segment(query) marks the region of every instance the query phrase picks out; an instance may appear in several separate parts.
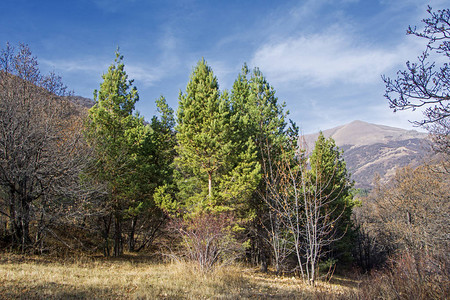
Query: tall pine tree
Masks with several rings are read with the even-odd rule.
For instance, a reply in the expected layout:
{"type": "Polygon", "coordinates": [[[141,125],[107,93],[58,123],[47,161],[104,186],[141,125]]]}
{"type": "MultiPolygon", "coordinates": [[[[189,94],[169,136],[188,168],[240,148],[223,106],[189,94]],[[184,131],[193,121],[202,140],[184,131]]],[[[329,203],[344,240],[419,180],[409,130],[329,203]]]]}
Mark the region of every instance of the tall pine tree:
{"type": "Polygon", "coordinates": [[[249,139],[255,145],[257,161],[261,167],[260,179],[257,189],[247,202],[246,208],[247,220],[254,220],[248,226],[252,240],[252,259],[256,262],[261,262],[263,271],[267,269],[267,252],[264,240],[267,240],[266,230],[270,226],[265,224],[269,216],[270,211],[265,205],[270,199],[267,187],[268,181],[272,180],[276,172],[276,168],[284,151],[295,151],[297,131],[295,124],[287,128],[286,117],[288,113],[284,111],[285,103],[279,103],[273,88],[267,81],[259,69],[255,68],[251,73],[245,64],[241,72],[235,81],[231,93],[232,123],[236,131],[234,138],[242,142],[236,144],[239,144],[249,139]]]}
{"type": "Polygon", "coordinates": [[[321,131],[315,145],[315,147],[309,158],[310,166],[310,182],[314,183],[314,187],[322,196],[326,196],[330,204],[327,210],[332,211],[331,218],[334,220],[338,220],[335,225],[335,232],[336,242],[331,244],[327,250],[331,250],[328,254],[329,258],[341,260],[345,262],[351,259],[351,245],[353,245],[354,234],[352,228],[352,210],[355,205],[351,191],[353,185],[346,167],[346,163],[342,157],[342,153],[336,145],[332,138],[326,139],[321,131]]]}
{"type": "Polygon", "coordinates": [[[114,257],[123,253],[122,221],[125,213],[129,208],[138,206],[138,202],[143,201],[147,192],[148,177],[146,173],[151,170],[148,159],[149,147],[149,137],[150,128],[144,125],[144,121],[138,114],[134,114],[135,104],[139,98],[136,87],[132,87],[133,81],[129,80],[124,68],[123,57],[117,51],[114,63],[109,68],[107,73],[103,75],[103,81],[100,86],[100,90],[94,92],[95,105],[90,109],[85,133],[88,143],[94,150],[95,159],[87,172],[88,177],[95,181],[104,183],[107,187],[107,206],[111,208],[114,219],[114,257]]]}
{"type": "Polygon", "coordinates": [[[177,165],[179,166],[179,198],[187,206],[203,208],[208,206],[217,210],[235,210],[253,191],[259,181],[259,165],[256,160],[256,153],[254,145],[251,140],[238,140],[234,137],[236,133],[231,120],[231,109],[227,93],[220,94],[217,79],[203,58],[197,65],[192,74],[185,93],[181,93],[179,98],[178,123],[177,129],[178,153],[177,165]]]}

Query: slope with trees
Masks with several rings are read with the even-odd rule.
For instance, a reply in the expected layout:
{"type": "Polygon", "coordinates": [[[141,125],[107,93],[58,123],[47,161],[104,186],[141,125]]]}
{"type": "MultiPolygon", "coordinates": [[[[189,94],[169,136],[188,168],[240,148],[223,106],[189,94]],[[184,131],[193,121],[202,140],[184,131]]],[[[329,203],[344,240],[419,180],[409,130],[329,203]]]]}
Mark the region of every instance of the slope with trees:
{"type": "Polygon", "coordinates": [[[355,216],[358,232],[355,255],[361,267],[366,270],[383,266],[384,270],[374,274],[363,283],[359,293],[359,297],[399,297],[419,299],[447,299],[450,290],[449,279],[448,233],[449,229],[450,197],[448,192],[449,178],[448,165],[449,143],[449,71],[448,60],[450,53],[450,9],[434,11],[428,6],[429,17],[423,20],[425,26],[422,32],[410,26],[406,32],[428,41],[427,47],[416,63],[406,62],[407,70],[397,72],[397,78],[392,80],[384,75],[383,79],[386,85],[386,96],[393,110],[423,109],[423,120],[415,121],[416,125],[425,127],[431,134],[435,152],[443,154],[440,161],[426,163],[417,167],[408,166],[397,171],[396,175],[387,183],[381,185],[379,180],[370,194],[362,200],[362,205],[356,211],[355,216]],[[440,66],[430,60],[440,56],[443,62],[440,66]]]}
{"type": "MultiPolygon", "coordinates": [[[[249,70],[245,64],[229,92],[221,90],[211,67],[202,58],[194,68],[185,91],[180,93],[176,117],[163,96],[156,101],[159,114],[147,122],[134,109],[140,96],[126,72],[122,56],[118,53],[94,95],[95,103],[87,112],[74,103],[84,99],[56,97],[67,92],[57,75],[42,76],[28,47],[21,45],[18,52],[8,46],[1,54],[0,87],[0,220],[4,223],[2,240],[22,250],[43,248],[43,242],[49,233],[69,248],[109,254],[113,238],[113,256],[145,249],[154,254],[151,244],[160,233],[160,252],[163,256],[191,261],[205,276],[217,267],[239,258],[261,266],[265,273],[272,268],[279,275],[285,272],[299,274],[304,281],[315,285],[322,272],[321,266],[351,265],[352,259],[364,270],[386,265],[386,260],[399,258],[394,267],[402,266],[404,254],[417,266],[410,271],[422,278],[446,278],[448,213],[448,173],[441,166],[410,168],[398,173],[392,182],[378,187],[362,201],[352,218],[353,211],[357,203],[342,152],[333,141],[321,133],[311,153],[299,142],[297,125],[287,122],[288,113],[278,99],[275,91],[259,69],[249,70]],[[65,230],[67,241],[57,235],[65,230]]],[[[448,103],[447,64],[436,71],[434,64],[427,63],[428,51],[448,56],[448,10],[433,12],[429,9],[432,18],[424,20],[427,27],[422,34],[411,28],[410,33],[429,40],[428,48],[416,64],[407,63],[408,71],[400,72],[396,81],[385,78],[388,99],[394,109],[425,108],[425,119],[417,123],[431,129],[440,152],[447,151],[448,130],[448,103]]]]}
{"type": "Polygon", "coordinates": [[[78,175],[83,166],[86,152],[81,137],[83,111],[57,96],[63,96],[67,93],[66,88],[59,77],[54,74],[45,75],[41,74],[36,60],[27,45],[21,44],[16,49],[8,43],[1,53],[0,62],[0,164],[1,214],[7,218],[6,233],[13,245],[18,246],[24,251],[31,247],[42,246],[42,239],[50,232],[48,226],[54,218],[53,214],[70,214],[67,209],[75,206],[72,200],[77,194],[78,175]],[[31,236],[30,224],[36,224],[31,236]]]}

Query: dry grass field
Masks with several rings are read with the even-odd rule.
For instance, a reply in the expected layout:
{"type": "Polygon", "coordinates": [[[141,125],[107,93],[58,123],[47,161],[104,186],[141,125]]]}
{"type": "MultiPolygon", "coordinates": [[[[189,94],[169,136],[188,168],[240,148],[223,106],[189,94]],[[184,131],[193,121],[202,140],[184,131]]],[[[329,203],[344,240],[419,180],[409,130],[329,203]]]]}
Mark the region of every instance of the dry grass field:
{"type": "Polygon", "coordinates": [[[263,274],[254,269],[247,268],[240,266],[231,266],[219,269],[207,275],[196,272],[194,266],[184,263],[155,263],[148,259],[130,256],[119,259],[88,258],[68,259],[58,259],[46,257],[26,257],[1,253],[0,264],[0,299],[332,299],[347,298],[354,289],[344,285],[319,282],[315,289],[302,283],[298,278],[285,277],[263,274]]]}

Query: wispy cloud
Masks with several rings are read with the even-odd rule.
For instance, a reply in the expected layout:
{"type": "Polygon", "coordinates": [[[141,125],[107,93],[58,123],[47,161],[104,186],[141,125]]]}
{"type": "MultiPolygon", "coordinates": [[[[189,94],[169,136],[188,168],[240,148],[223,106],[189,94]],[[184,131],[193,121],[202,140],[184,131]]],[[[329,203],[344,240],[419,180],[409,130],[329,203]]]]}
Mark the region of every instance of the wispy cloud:
{"type": "Polygon", "coordinates": [[[405,57],[412,58],[421,52],[419,46],[411,40],[405,40],[393,49],[374,45],[363,44],[351,35],[334,28],[325,32],[321,33],[288,38],[279,42],[263,44],[255,53],[251,63],[260,67],[269,76],[279,83],[287,83],[302,82],[310,86],[328,85],[341,82],[353,84],[365,84],[380,80],[380,75],[388,71],[401,62],[405,62],[405,57]]]}
{"type": "Polygon", "coordinates": [[[90,58],[72,59],[73,60],[63,59],[58,60],[40,59],[39,62],[47,66],[48,68],[52,68],[58,71],[63,71],[64,73],[69,72],[97,73],[101,73],[107,68],[108,64],[106,60],[102,60],[97,58],[89,57],[90,58]]]}
{"type": "Polygon", "coordinates": [[[146,87],[153,86],[158,82],[165,76],[165,72],[161,68],[157,67],[139,65],[131,65],[127,64],[125,69],[130,79],[134,79],[146,87]]]}
{"type": "MultiPolygon", "coordinates": [[[[125,69],[130,79],[134,79],[142,87],[150,87],[154,85],[170,74],[171,70],[175,69],[179,64],[179,60],[176,51],[177,40],[174,36],[168,33],[163,35],[157,44],[160,51],[157,59],[150,61],[144,57],[134,57],[130,61],[125,58],[125,69]]],[[[106,73],[112,62],[112,57],[90,57],[85,57],[69,59],[52,60],[46,59],[42,59],[39,61],[48,68],[67,75],[74,74],[85,74],[82,76],[90,76],[100,78],[101,74],[106,73]]]]}
{"type": "Polygon", "coordinates": [[[221,90],[227,89],[231,89],[233,83],[237,76],[240,69],[240,65],[234,65],[229,62],[221,60],[208,60],[208,64],[212,67],[214,74],[218,79],[220,86],[221,90]]]}
{"type": "Polygon", "coordinates": [[[180,66],[179,47],[178,48],[180,41],[169,27],[165,27],[160,37],[155,44],[158,49],[155,54],[155,59],[149,59],[148,54],[144,56],[136,58],[132,62],[126,63],[125,68],[130,77],[136,80],[143,87],[151,87],[165,78],[170,77],[174,71],[180,66]]]}

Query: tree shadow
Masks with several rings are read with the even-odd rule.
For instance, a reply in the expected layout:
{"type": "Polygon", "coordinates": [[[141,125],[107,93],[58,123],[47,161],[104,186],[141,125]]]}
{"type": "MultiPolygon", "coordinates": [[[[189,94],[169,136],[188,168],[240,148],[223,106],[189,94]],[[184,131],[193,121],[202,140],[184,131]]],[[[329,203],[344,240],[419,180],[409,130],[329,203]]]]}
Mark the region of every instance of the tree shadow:
{"type": "Polygon", "coordinates": [[[30,287],[18,285],[14,287],[10,287],[5,289],[0,289],[0,299],[94,299],[103,298],[110,299],[114,298],[118,299],[124,297],[110,289],[94,288],[90,287],[85,289],[81,289],[75,286],[67,284],[61,284],[53,282],[49,282],[41,285],[35,285],[30,287]]]}

